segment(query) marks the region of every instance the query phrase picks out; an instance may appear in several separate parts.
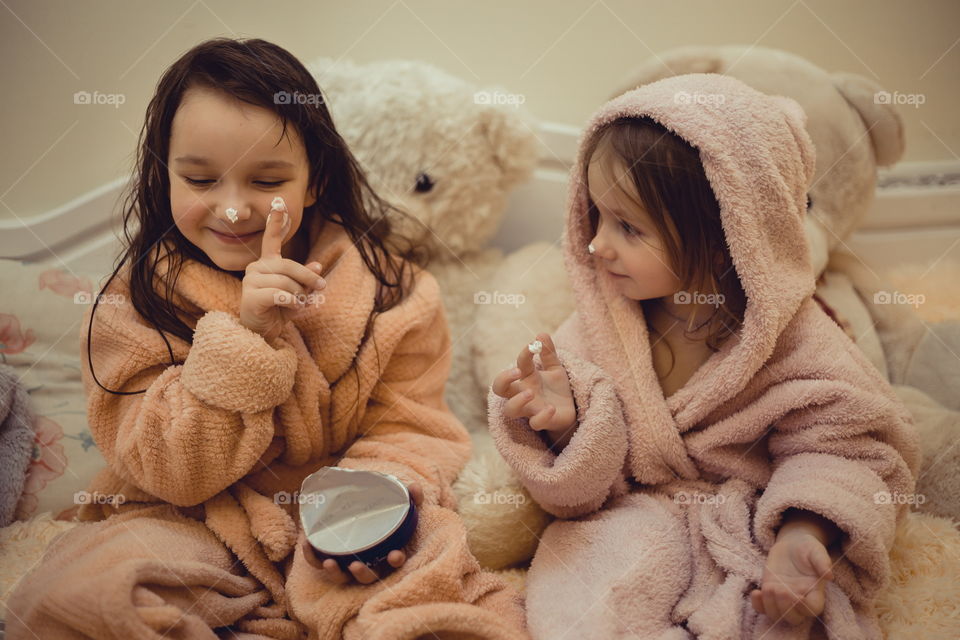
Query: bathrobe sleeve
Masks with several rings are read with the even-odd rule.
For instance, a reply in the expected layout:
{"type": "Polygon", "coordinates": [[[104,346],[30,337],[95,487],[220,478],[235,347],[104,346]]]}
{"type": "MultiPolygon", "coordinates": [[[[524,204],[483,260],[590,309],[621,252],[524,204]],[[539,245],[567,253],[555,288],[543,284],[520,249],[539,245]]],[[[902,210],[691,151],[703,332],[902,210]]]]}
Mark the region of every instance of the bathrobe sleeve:
{"type": "Polygon", "coordinates": [[[510,419],[503,416],[502,409],[506,400],[489,391],[488,395],[489,425],[495,444],[510,466],[516,471],[522,484],[545,511],[561,518],[574,518],[596,511],[611,497],[625,493],[627,489],[625,468],[627,449],[625,421],[620,401],[612,382],[601,369],[576,353],[573,347],[577,340],[576,315],[572,315],[552,336],[560,359],[568,375],[577,408],[577,428],[564,450],[555,453],[539,433],[530,428],[528,418],[510,419]]]}
{"type": "Polygon", "coordinates": [[[292,348],[280,337],[268,344],[260,335],[242,326],[232,313],[209,311],[197,321],[192,345],[184,358],[182,343],[177,346],[184,364],[171,366],[169,352],[156,330],[145,323],[130,304],[99,305],[94,319],[91,351],[95,374],[102,385],[114,391],[146,391],[140,394],[118,395],[107,392],[94,382],[88,367],[85,318],[81,342],[82,370],[88,401],[88,415],[92,436],[115,474],[155,497],[182,507],[204,502],[247,474],[253,468],[274,437],[274,409],[290,394],[298,362],[292,348]]]}
{"type": "Polygon", "coordinates": [[[403,333],[385,364],[372,390],[359,425],[358,437],[347,449],[337,466],[392,474],[407,485],[416,481],[424,491],[424,502],[454,509],[457,503],[451,486],[470,457],[471,441],[466,428],[450,410],[444,398],[445,386],[451,369],[452,357],[450,333],[436,280],[428,271],[418,271],[415,286],[404,301],[381,316],[382,321],[391,314],[390,325],[399,327],[403,333]]]}
{"type": "Polygon", "coordinates": [[[773,473],[757,503],[754,521],[754,533],[764,549],[772,547],[784,512],[791,507],[815,512],[836,524],[843,533],[840,542],[842,553],[837,569],[856,578],[845,587],[872,592],[882,584],[888,572],[888,554],[894,538],[897,519],[903,514],[914,489],[914,474],[919,463],[918,441],[910,414],[872,366],[849,340],[835,351],[834,370],[828,378],[790,380],[767,392],[780,395],[781,399],[798,407],[776,422],[770,432],[768,446],[773,462],[773,473]]]}

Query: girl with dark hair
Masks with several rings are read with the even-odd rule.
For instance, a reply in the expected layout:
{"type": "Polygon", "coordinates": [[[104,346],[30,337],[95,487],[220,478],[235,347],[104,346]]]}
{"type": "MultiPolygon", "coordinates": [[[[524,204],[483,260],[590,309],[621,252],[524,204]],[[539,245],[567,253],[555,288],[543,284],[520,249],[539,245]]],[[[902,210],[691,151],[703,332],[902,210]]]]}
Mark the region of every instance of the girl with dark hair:
{"type": "Polygon", "coordinates": [[[523,637],[523,613],[516,593],[493,575],[482,572],[469,551],[450,485],[470,456],[470,437],[442,399],[451,359],[450,337],[436,282],[423,268],[424,258],[389,228],[387,205],[373,193],[333,122],[314,77],[286,50],[263,40],[213,39],[190,49],[165,72],[148,107],[124,218],[126,248],[86,319],[82,345],[90,427],[108,465],[89,488],[78,518],[87,522],[64,535],[10,597],[8,637],[80,638],[363,637],[396,638],[448,633],[502,639],[523,637]],[[316,557],[298,522],[296,494],[304,477],[326,465],[390,473],[404,483],[419,506],[419,522],[410,543],[373,568],[356,561],[344,569],[316,557]]]}
{"type": "Polygon", "coordinates": [[[563,250],[578,309],[555,331],[522,348],[515,367],[501,372],[491,384],[490,426],[496,445],[538,503],[558,518],[544,532],[526,580],[527,622],[534,638],[800,638],[861,639],[881,637],[873,602],[890,575],[889,553],[895,527],[908,508],[920,457],[910,415],[885,379],[813,298],[814,276],[804,235],[807,195],[814,173],[814,151],[799,104],[786,98],[764,95],[730,76],[692,73],[652,82],[606,103],[587,124],[572,175],[563,250]]]}

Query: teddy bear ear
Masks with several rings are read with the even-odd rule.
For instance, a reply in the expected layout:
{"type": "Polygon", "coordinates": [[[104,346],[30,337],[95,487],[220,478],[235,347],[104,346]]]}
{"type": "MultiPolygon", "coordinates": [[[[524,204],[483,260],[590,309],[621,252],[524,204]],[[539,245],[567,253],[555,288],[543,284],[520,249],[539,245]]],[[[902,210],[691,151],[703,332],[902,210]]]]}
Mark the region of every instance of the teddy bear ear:
{"type": "Polygon", "coordinates": [[[808,117],[802,106],[796,100],[785,96],[778,95],[769,97],[785,112],[787,123],[796,139],[806,177],[805,178],[808,184],[813,180],[815,169],[816,151],[811,138],[806,128],[808,117]]]}
{"type": "Polygon", "coordinates": [[[858,74],[839,72],[831,74],[834,85],[852,107],[857,111],[868,130],[872,143],[877,164],[881,166],[889,166],[894,164],[903,156],[905,145],[905,137],[902,119],[889,98],[890,94],[873,81],[858,74]]]}
{"type": "Polygon", "coordinates": [[[502,179],[501,184],[504,189],[509,189],[527,180],[532,174],[538,162],[539,147],[535,132],[535,125],[530,118],[520,111],[507,107],[486,105],[481,115],[480,125],[485,136],[490,143],[495,161],[502,171],[502,179]]]}

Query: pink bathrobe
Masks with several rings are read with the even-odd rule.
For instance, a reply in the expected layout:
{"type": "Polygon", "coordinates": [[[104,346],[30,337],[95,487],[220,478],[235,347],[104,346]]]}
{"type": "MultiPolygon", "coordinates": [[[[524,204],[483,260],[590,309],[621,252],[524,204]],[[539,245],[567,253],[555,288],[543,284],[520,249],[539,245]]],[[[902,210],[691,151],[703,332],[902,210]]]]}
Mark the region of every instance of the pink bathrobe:
{"type": "Polygon", "coordinates": [[[748,300],[742,329],[707,360],[683,387],[665,399],[653,367],[646,325],[640,305],[620,295],[596,270],[586,248],[592,236],[586,211],[588,192],[582,181],[583,151],[572,173],[563,247],[578,307],[553,336],[575,394],[579,426],[567,447],[555,455],[525,419],[504,419],[502,398],[490,393],[490,427],[498,448],[535,499],[558,519],[546,529],[528,575],[527,620],[535,638],[777,639],[819,637],[842,639],[881,638],[872,603],[889,578],[888,554],[919,463],[918,443],[910,415],[875,368],[811,298],[815,286],[803,230],[807,190],[814,172],[814,149],[804,128],[805,114],[792,99],[764,96],[738,80],[713,73],[671,77],[627,93],[605,105],[587,126],[580,146],[604,124],[620,117],[649,116],[696,147],[719,204],[727,244],[748,300]],[[835,522],[844,533],[833,554],[835,581],[828,582],[824,614],[795,627],[754,612],[748,593],[758,585],[784,511],[792,507],[814,511],[835,522]]]}

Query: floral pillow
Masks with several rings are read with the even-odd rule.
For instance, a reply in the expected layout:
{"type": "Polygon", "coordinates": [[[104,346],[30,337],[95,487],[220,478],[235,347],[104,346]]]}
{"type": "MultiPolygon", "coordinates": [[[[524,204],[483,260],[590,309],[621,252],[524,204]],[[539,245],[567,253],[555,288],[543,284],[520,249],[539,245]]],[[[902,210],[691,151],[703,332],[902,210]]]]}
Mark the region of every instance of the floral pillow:
{"type": "Polygon", "coordinates": [[[71,519],[92,478],[105,464],[88,427],[85,398],[80,371],[80,337],[83,315],[94,294],[94,284],[99,276],[72,273],[66,268],[24,264],[11,260],[0,260],[0,361],[13,367],[30,397],[35,417],[34,425],[35,439],[24,490],[16,509],[16,519],[24,520],[42,512],[51,512],[55,518],[71,519]]]}

